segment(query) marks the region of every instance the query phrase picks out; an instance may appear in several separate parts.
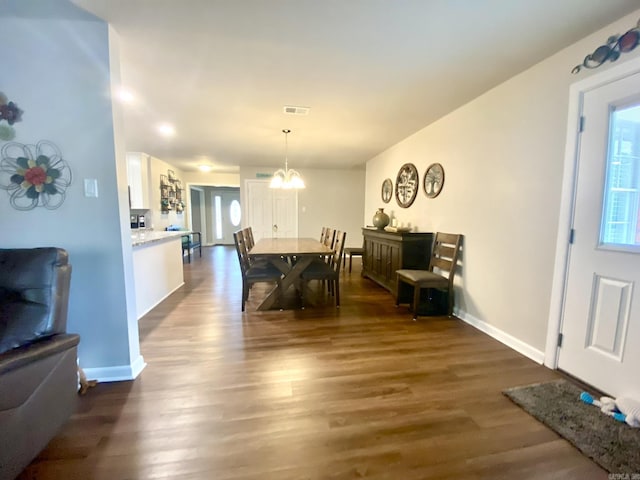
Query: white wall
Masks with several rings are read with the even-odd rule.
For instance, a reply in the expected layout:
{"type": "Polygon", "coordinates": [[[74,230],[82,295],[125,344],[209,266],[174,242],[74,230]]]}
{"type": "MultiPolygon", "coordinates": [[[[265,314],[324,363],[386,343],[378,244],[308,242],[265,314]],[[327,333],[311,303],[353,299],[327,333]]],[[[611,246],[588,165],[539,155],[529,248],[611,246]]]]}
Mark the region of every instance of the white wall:
{"type": "MultiPolygon", "coordinates": [[[[327,226],[347,232],[346,241],[347,246],[362,246],[362,235],[361,230],[363,226],[365,186],[365,171],[351,169],[347,170],[331,169],[298,169],[305,183],[306,188],[298,191],[298,233],[300,237],[319,238],[323,226],[327,226]]],[[[241,203],[245,203],[244,179],[255,179],[257,173],[272,173],[280,167],[269,168],[265,167],[240,167],[241,187],[241,203]]],[[[371,223],[370,217],[366,222],[371,223]]]]}
{"type": "Polygon", "coordinates": [[[149,167],[150,173],[150,183],[149,187],[150,193],[150,202],[151,210],[149,211],[150,221],[147,219],[148,226],[156,230],[163,230],[170,225],[176,225],[180,227],[187,227],[187,217],[188,213],[187,206],[189,203],[186,197],[190,194],[186,184],[184,173],[170,164],[157,158],[150,156],[150,163],[149,167]],[[173,170],[176,176],[181,182],[183,189],[182,196],[185,207],[183,212],[179,213],[174,209],[167,212],[162,212],[161,207],[160,174],[167,175],[167,170],[173,170]]]}
{"type": "Polygon", "coordinates": [[[143,365],[139,350],[131,261],[125,153],[122,137],[120,112],[110,101],[110,90],[119,80],[117,41],[105,22],[88,15],[67,2],[35,1],[3,4],[0,29],[11,41],[0,42],[0,58],[4,64],[1,90],[24,111],[23,121],[15,124],[16,142],[33,145],[44,138],[55,143],[72,170],[73,182],[66,192],[66,199],[60,208],[52,211],[39,207],[29,211],[19,211],[10,207],[8,193],[0,189],[0,244],[3,248],[49,246],[62,247],[68,251],[72,268],[68,330],[80,334],[79,356],[82,367],[110,375],[135,375],[143,365]],[[89,199],[82,194],[84,178],[97,179],[99,196],[89,199]],[[48,15],[41,14],[40,7],[44,8],[48,15]]]}
{"type": "Polygon", "coordinates": [[[239,173],[205,172],[184,172],[184,183],[196,185],[217,186],[223,186],[240,187],[240,177],[239,173]]]}
{"type": "MultiPolygon", "coordinates": [[[[456,306],[461,315],[470,321],[483,323],[536,350],[539,358],[544,349],[549,309],[558,223],[568,106],[569,85],[597,71],[585,71],[573,76],[570,70],[612,34],[625,32],[635,25],[640,15],[638,11],[565,49],[495,88],[411,136],[368,162],[366,169],[365,221],[381,205],[380,192],[382,182],[387,176],[395,180],[398,169],[404,162],[413,162],[418,168],[421,184],[425,170],[433,162],[440,162],[445,170],[445,185],[439,197],[428,200],[421,190],[412,208],[399,209],[393,198],[387,210],[393,210],[400,222],[410,222],[421,230],[464,233],[463,266],[456,283],[456,306]]],[[[639,54],[634,52],[621,57],[618,64],[639,54]]],[[[599,69],[612,68],[610,64],[599,69]]]]}

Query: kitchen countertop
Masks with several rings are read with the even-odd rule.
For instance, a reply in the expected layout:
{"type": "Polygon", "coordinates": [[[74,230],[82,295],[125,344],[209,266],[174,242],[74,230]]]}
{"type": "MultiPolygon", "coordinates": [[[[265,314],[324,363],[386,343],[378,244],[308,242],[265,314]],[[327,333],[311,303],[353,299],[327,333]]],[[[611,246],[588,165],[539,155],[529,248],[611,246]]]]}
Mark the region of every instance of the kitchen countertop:
{"type": "Polygon", "coordinates": [[[144,230],[139,231],[132,231],[131,235],[133,247],[144,245],[155,242],[159,242],[180,237],[191,233],[193,232],[187,230],[183,231],[164,231],[144,230]]]}

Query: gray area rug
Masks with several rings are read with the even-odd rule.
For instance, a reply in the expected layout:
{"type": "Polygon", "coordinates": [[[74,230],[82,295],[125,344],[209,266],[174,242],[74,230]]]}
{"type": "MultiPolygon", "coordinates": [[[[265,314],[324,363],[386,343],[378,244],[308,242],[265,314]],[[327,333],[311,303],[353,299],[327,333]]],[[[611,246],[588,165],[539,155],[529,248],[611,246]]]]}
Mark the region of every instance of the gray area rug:
{"type": "Polygon", "coordinates": [[[592,459],[610,473],[640,474],[640,429],[631,427],[626,424],[617,421],[601,412],[599,408],[583,403],[579,398],[582,391],[579,387],[563,380],[553,382],[512,388],[502,392],[512,401],[567,440],[585,455],[592,459]]]}

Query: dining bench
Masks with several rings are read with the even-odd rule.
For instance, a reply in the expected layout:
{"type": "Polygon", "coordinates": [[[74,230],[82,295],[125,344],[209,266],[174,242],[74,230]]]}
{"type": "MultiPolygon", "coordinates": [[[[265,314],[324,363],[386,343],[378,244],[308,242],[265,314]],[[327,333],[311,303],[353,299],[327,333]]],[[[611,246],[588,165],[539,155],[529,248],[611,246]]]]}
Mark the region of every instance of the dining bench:
{"type": "Polygon", "coordinates": [[[201,232],[192,232],[188,234],[182,235],[182,251],[183,257],[186,251],[189,264],[191,261],[191,253],[192,249],[198,248],[200,258],[202,255],[202,251],[201,232]]]}

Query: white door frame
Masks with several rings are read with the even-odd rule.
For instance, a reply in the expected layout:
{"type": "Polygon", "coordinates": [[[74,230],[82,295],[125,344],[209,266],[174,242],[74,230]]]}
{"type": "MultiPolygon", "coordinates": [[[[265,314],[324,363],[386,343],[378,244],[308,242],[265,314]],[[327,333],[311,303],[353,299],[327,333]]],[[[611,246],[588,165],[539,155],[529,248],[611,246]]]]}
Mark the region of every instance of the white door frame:
{"type": "Polygon", "coordinates": [[[640,72],[640,57],[636,57],[593,75],[570,86],[569,95],[569,104],[562,187],[555,260],[548,322],[544,364],[550,368],[556,369],[558,364],[558,336],[561,331],[564,309],[565,291],[568,273],[569,259],[570,252],[569,245],[573,214],[576,183],[576,169],[579,157],[580,139],[580,119],[584,94],[588,91],[636,73],[640,72]]]}
{"type": "Polygon", "coordinates": [[[200,210],[200,222],[202,233],[201,231],[202,241],[202,245],[208,245],[207,230],[207,226],[205,206],[205,193],[204,189],[197,186],[189,185],[188,190],[189,194],[186,195],[187,199],[187,207],[189,214],[187,219],[189,223],[185,226],[190,229],[193,229],[193,224],[192,219],[193,211],[191,201],[191,194],[192,190],[198,191],[200,200],[199,204],[200,210]]]}

